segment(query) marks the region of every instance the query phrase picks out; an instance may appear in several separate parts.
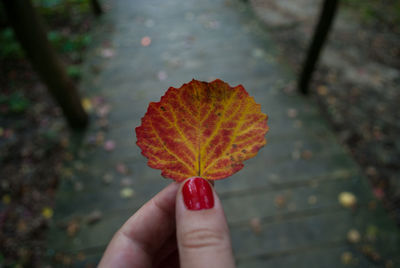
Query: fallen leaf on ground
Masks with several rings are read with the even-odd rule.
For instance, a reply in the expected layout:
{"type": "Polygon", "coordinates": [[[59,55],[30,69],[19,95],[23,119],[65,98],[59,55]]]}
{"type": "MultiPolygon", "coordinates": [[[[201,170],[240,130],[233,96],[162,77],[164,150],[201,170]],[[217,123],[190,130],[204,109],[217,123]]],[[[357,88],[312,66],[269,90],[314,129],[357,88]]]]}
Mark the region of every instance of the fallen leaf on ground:
{"type": "Polygon", "coordinates": [[[369,258],[370,259],[372,259],[372,261],[377,262],[381,260],[381,257],[379,253],[370,245],[366,244],[367,245],[363,245],[361,249],[363,254],[369,258]]]}
{"type": "Polygon", "coordinates": [[[80,181],[78,181],[74,183],[74,187],[75,191],[76,191],[78,192],[83,190],[84,188],[84,186],[82,182],[80,181]]]}
{"type": "Polygon", "coordinates": [[[305,150],[301,153],[301,157],[306,160],[308,160],[312,158],[313,154],[310,150],[305,150]]]}
{"type": "Polygon", "coordinates": [[[105,137],[104,132],[100,131],[99,131],[96,136],[95,141],[97,145],[102,145],[104,142],[105,137]]]}
{"type": "Polygon", "coordinates": [[[125,164],[121,163],[118,163],[116,166],[117,173],[118,171],[121,174],[126,175],[128,173],[128,169],[125,164]]]}
{"type": "Polygon", "coordinates": [[[78,231],[79,231],[80,227],[79,222],[76,220],[70,220],[72,221],[68,222],[67,228],[67,232],[68,236],[72,237],[75,236],[78,231]]]}
{"type": "Polygon", "coordinates": [[[256,217],[255,217],[251,219],[250,220],[250,226],[252,231],[256,234],[257,234],[261,233],[262,229],[261,224],[261,222],[260,218],[256,217]]]}
{"type": "Polygon", "coordinates": [[[17,224],[17,228],[16,229],[19,236],[21,236],[27,233],[28,231],[28,227],[25,221],[25,220],[20,219],[17,224]]]}
{"type": "Polygon", "coordinates": [[[346,265],[350,265],[351,264],[353,260],[353,256],[351,252],[344,252],[343,254],[342,252],[341,258],[341,262],[346,265]]]}
{"type": "Polygon", "coordinates": [[[141,45],[144,47],[146,47],[150,45],[151,43],[151,38],[147,36],[146,36],[142,38],[141,41],[141,45]]]}
{"type": "Polygon", "coordinates": [[[378,233],[378,229],[377,227],[373,225],[369,225],[367,228],[366,232],[366,236],[367,240],[371,241],[375,241],[377,237],[378,233]]]}
{"type": "Polygon", "coordinates": [[[165,80],[166,78],[167,80],[167,76],[168,77],[166,72],[164,71],[159,71],[157,75],[158,79],[161,81],[165,80]]]}
{"type": "Polygon", "coordinates": [[[62,168],[60,174],[61,172],[62,177],[66,178],[70,178],[74,175],[72,169],[68,168],[62,168]]]}
{"type": "Polygon", "coordinates": [[[106,105],[104,104],[105,100],[103,96],[94,96],[93,98],[92,96],[92,100],[91,98],[93,106],[97,108],[101,106],[99,105],[106,105]]]}
{"type": "Polygon", "coordinates": [[[379,187],[375,188],[373,188],[373,193],[376,198],[382,200],[385,195],[385,193],[383,189],[379,187]]]}
{"type": "Polygon", "coordinates": [[[114,150],[116,146],[115,141],[111,140],[107,140],[104,144],[104,149],[109,152],[114,150]]]}
{"type": "Polygon", "coordinates": [[[109,48],[105,48],[101,50],[101,55],[103,58],[107,58],[107,59],[111,58],[115,55],[115,51],[113,49],[109,48]]]}
{"type": "Polygon", "coordinates": [[[111,109],[111,106],[109,105],[101,105],[101,106],[97,108],[96,112],[97,116],[102,117],[104,117],[108,115],[111,109]]]}
{"type": "Polygon", "coordinates": [[[341,192],[339,195],[338,200],[341,205],[346,208],[351,208],[355,206],[357,202],[357,199],[353,193],[349,192],[341,192]]]}
{"type": "Polygon", "coordinates": [[[160,102],[150,104],[140,126],[136,128],[137,144],[142,150],[142,154],[149,159],[148,164],[151,168],[162,169],[162,175],[180,182],[188,177],[199,176],[211,180],[223,179],[235,173],[243,168],[243,161],[255,156],[260,148],[264,146],[266,142],[264,136],[268,130],[267,121],[267,116],[261,112],[261,108],[241,85],[232,88],[226,83],[220,80],[216,80],[210,83],[193,80],[179,89],[170,87],[160,102]]]}
{"type": "Polygon", "coordinates": [[[73,261],[72,257],[68,256],[63,256],[62,260],[62,264],[65,266],[67,266],[67,267],[72,265],[73,261]]]}
{"type": "Polygon", "coordinates": [[[368,168],[367,166],[366,173],[368,176],[375,176],[379,173],[377,173],[377,169],[373,166],[369,166],[368,168]]]}
{"type": "Polygon", "coordinates": [[[48,219],[52,218],[53,214],[53,212],[52,208],[48,207],[44,207],[42,210],[42,216],[47,219],[48,219]]]}
{"type": "MultiPolygon", "coordinates": [[[[76,256],[76,259],[80,261],[84,261],[86,258],[85,254],[83,252],[79,252],[76,256]]],[[[88,268],[89,268],[87,264],[85,267],[88,268]]]]}
{"type": "Polygon", "coordinates": [[[102,118],[98,120],[97,119],[96,124],[97,126],[104,129],[107,129],[109,125],[109,121],[107,119],[103,118],[102,118]]]}
{"type": "Polygon", "coordinates": [[[290,110],[289,108],[287,112],[288,116],[288,117],[293,118],[297,117],[298,113],[296,109],[292,108],[290,108],[290,110]]]}
{"type": "Polygon", "coordinates": [[[317,197],[314,195],[312,195],[308,197],[308,204],[312,205],[316,204],[317,200],[317,197]]]}
{"type": "Polygon", "coordinates": [[[113,177],[110,173],[106,173],[103,177],[103,181],[105,184],[109,184],[113,181],[113,177]]]}
{"type": "Polygon", "coordinates": [[[93,107],[90,99],[88,98],[83,98],[81,102],[83,107],[86,112],[90,112],[91,111],[93,107]]]}
{"type": "Polygon", "coordinates": [[[6,194],[2,196],[2,203],[6,205],[10,203],[11,202],[11,198],[10,195],[6,194]]]}
{"type": "Polygon", "coordinates": [[[375,210],[377,208],[377,204],[375,200],[371,200],[368,204],[368,209],[371,210],[375,210]]]}
{"type": "Polygon", "coordinates": [[[87,216],[86,220],[87,224],[89,224],[90,225],[95,223],[101,220],[103,216],[103,213],[99,210],[95,210],[93,211],[87,216]]]}
{"type": "Polygon", "coordinates": [[[131,186],[133,184],[133,180],[131,178],[127,177],[126,177],[122,179],[121,182],[121,186],[131,186]]]}
{"type": "Polygon", "coordinates": [[[321,86],[318,86],[317,91],[318,94],[322,96],[326,96],[328,92],[327,87],[323,85],[319,85],[321,86]]]}
{"type": "Polygon", "coordinates": [[[280,208],[284,208],[286,204],[286,200],[284,196],[280,195],[278,195],[277,197],[276,195],[274,202],[276,206],[276,207],[280,208]]]}
{"type": "Polygon", "coordinates": [[[133,197],[135,193],[133,189],[128,187],[123,188],[120,192],[120,196],[123,198],[129,198],[133,197]]]}
{"type": "Polygon", "coordinates": [[[6,129],[4,129],[3,133],[3,137],[6,139],[8,139],[12,137],[14,133],[14,131],[12,129],[8,128],[6,129]]]}
{"type": "Polygon", "coordinates": [[[334,105],[337,103],[337,98],[332,96],[330,96],[327,98],[327,102],[328,104],[333,106],[334,105]]]}
{"type": "Polygon", "coordinates": [[[361,236],[358,230],[354,229],[352,229],[348,231],[347,236],[347,240],[351,243],[359,243],[361,240],[361,236]]]}

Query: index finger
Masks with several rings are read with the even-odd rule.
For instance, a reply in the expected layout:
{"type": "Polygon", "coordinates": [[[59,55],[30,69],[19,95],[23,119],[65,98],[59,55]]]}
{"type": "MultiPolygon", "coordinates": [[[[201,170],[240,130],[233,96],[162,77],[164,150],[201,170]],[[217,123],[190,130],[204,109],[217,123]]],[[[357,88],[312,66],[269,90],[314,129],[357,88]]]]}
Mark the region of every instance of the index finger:
{"type": "Polygon", "coordinates": [[[169,185],[144,205],[132,216],[126,222],[116,233],[108,246],[98,267],[150,267],[152,262],[152,255],[157,252],[167,239],[174,231],[175,227],[175,206],[176,194],[180,184],[174,182],[169,185]]]}

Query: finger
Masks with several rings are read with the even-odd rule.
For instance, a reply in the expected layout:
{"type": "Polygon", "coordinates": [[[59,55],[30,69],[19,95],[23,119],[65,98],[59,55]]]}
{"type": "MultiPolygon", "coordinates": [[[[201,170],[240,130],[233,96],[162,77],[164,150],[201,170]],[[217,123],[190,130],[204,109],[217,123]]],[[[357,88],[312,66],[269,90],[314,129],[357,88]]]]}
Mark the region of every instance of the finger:
{"type": "Polygon", "coordinates": [[[159,250],[155,255],[155,261],[153,264],[153,265],[158,267],[159,265],[165,261],[165,259],[169,257],[173,252],[177,252],[177,247],[176,232],[174,232],[167,240],[162,246],[159,250]]]}
{"type": "Polygon", "coordinates": [[[179,268],[181,267],[179,261],[179,255],[178,250],[176,250],[173,252],[168,256],[157,266],[154,267],[161,268],[179,268]]]}
{"type": "Polygon", "coordinates": [[[150,267],[152,263],[154,255],[168,238],[175,231],[175,206],[176,194],[179,187],[178,183],[172,183],[154,197],[143,206],[132,216],[128,220],[117,232],[107,248],[98,267],[150,267]]]}
{"type": "Polygon", "coordinates": [[[177,237],[181,268],[220,267],[228,268],[235,266],[234,263],[227,223],[220,201],[213,188],[208,181],[198,177],[194,177],[185,181],[177,194],[176,211],[177,237]]]}

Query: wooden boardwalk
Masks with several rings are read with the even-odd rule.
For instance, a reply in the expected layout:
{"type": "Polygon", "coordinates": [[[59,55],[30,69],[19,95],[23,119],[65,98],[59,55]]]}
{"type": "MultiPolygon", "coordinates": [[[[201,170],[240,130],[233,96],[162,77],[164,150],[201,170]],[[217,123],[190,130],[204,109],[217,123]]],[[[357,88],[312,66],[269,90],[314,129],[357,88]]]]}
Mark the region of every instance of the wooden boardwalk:
{"type": "Polygon", "coordinates": [[[243,84],[269,116],[270,131],[267,135],[268,145],[253,159],[247,161],[243,170],[228,179],[216,182],[216,188],[222,200],[230,226],[233,246],[239,267],[397,267],[399,260],[394,259],[399,249],[399,232],[383,210],[379,202],[374,200],[367,182],[350,156],[338,143],[313,101],[289,92],[295,75],[275,57],[276,48],[247,6],[233,0],[210,0],[130,1],[110,1],[110,7],[95,37],[98,43],[89,53],[86,70],[82,87],[88,96],[103,96],[112,108],[108,118],[108,131],[101,130],[94,114],[90,129],[73,148],[74,159],[66,164],[66,173],[58,192],[53,223],[48,234],[48,254],[55,267],[61,265],[83,267],[96,264],[113,234],[128,217],[170,181],[160,178],[160,171],[149,168],[135,143],[134,128],[139,125],[149,102],[158,100],[169,86],[177,87],[193,78],[204,80],[219,78],[233,85],[243,84]],[[357,205],[353,208],[345,208],[337,201],[341,192],[351,192],[357,197],[357,205]],[[88,141],[99,135],[116,143],[116,149],[108,152],[101,146],[93,146],[88,141]],[[127,188],[134,190],[133,197],[121,198],[121,191],[127,188]],[[141,46],[141,39],[146,36],[151,38],[150,46],[141,46]],[[349,243],[348,232],[353,229],[353,237],[349,243]],[[92,69],[101,69],[100,74],[95,74],[92,69]],[[361,234],[358,242],[355,234],[361,234]]]}

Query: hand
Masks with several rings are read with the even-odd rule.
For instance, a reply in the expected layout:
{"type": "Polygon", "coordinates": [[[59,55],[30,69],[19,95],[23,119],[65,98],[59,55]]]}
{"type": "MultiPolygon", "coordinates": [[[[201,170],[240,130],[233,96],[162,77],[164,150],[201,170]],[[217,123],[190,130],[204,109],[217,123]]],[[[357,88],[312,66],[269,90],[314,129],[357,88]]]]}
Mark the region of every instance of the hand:
{"type": "Polygon", "coordinates": [[[116,233],[107,248],[98,267],[170,267],[193,268],[208,267],[228,268],[235,267],[227,223],[219,198],[209,182],[201,178],[196,177],[186,180],[183,184],[172,183],[155,196],[133,215],[116,233]]]}

